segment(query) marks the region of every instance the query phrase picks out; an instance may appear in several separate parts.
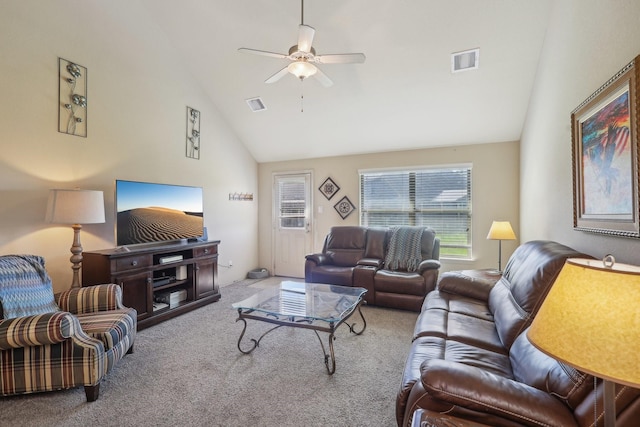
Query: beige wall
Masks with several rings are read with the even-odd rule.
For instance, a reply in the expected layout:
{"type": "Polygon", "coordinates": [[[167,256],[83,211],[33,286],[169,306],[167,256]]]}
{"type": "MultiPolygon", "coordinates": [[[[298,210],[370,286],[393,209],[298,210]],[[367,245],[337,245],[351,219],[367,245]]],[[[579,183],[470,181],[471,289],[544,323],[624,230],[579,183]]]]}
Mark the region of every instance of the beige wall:
{"type": "Polygon", "coordinates": [[[77,187],[105,191],[106,224],[84,226],[81,240],[86,251],[114,247],[114,179],[125,179],[204,186],[205,216],[209,239],[221,239],[220,256],[223,264],[233,259],[233,268],[220,268],[220,282],[224,284],[243,278],[246,272],[257,265],[257,202],[229,202],[228,195],[231,191],[257,193],[257,164],[222,118],[216,107],[190,77],[190,71],[146,14],[135,2],[86,1],[59,0],[55,1],[22,0],[2,2],[0,14],[0,94],[0,243],[0,253],[35,253],[45,257],[56,291],[68,288],[72,279],[69,259],[72,240],[72,228],[43,223],[48,189],[77,187]],[[88,137],[84,138],[58,133],[58,56],[88,68],[88,137]],[[201,110],[201,159],[196,160],[185,158],[186,105],[201,110]]]}
{"type": "Polygon", "coordinates": [[[622,0],[611,2],[596,0],[557,0],[554,6],[521,141],[521,237],[523,241],[542,238],[554,239],[587,253],[599,257],[611,252],[619,261],[640,265],[640,242],[636,239],[610,237],[573,230],[571,143],[570,115],[573,110],[625,65],[640,53],[640,3],[636,0],[622,0]]]}
{"type": "MultiPolygon", "coordinates": [[[[325,158],[285,162],[263,163],[259,165],[259,256],[260,265],[272,268],[272,220],[271,209],[273,173],[306,170],[312,170],[314,177],[313,187],[314,217],[313,233],[315,250],[320,250],[325,236],[332,225],[357,225],[359,221],[359,210],[342,220],[332,206],[345,195],[358,207],[359,195],[358,170],[363,169],[443,165],[461,163],[472,163],[473,209],[473,259],[468,261],[443,260],[443,271],[464,268],[497,268],[497,242],[485,240],[493,219],[510,220],[515,231],[519,236],[518,188],[519,184],[519,142],[501,143],[418,150],[325,158]],[[317,189],[327,177],[331,177],[340,186],[340,191],[329,202],[317,189]]],[[[503,243],[503,259],[506,260],[516,246],[518,241],[508,242],[503,243]]]]}

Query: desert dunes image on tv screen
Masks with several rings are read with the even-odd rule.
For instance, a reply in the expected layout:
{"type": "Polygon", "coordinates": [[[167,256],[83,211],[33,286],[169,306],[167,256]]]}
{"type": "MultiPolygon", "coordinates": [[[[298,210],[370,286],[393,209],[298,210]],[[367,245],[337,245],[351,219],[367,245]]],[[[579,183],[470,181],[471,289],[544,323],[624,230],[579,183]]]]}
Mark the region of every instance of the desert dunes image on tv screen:
{"type": "Polygon", "coordinates": [[[116,192],[117,213],[116,224],[117,245],[127,245],[179,240],[184,239],[197,238],[203,235],[202,189],[197,187],[190,187],[126,181],[117,181],[116,192]]]}

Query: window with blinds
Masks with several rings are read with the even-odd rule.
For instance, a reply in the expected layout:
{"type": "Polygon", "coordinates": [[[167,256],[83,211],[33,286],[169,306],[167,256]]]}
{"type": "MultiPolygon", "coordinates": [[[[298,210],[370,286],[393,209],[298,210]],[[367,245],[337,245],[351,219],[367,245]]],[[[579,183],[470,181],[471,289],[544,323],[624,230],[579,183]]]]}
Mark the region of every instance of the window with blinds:
{"type": "Polygon", "coordinates": [[[278,217],[281,228],[305,228],[305,212],[306,204],[305,193],[306,189],[304,177],[293,177],[291,178],[283,178],[278,181],[277,186],[278,210],[278,217]]]}
{"type": "Polygon", "coordinates": [[[440,256],[454,258],[470,258],[472,253],[471,240],[471,165],[430,168],[408,170],[360,171],[360,224],[364,226],[395,226],[399,225],[426,226],[433,228],[436,232],[441,244],[440,256]]]}

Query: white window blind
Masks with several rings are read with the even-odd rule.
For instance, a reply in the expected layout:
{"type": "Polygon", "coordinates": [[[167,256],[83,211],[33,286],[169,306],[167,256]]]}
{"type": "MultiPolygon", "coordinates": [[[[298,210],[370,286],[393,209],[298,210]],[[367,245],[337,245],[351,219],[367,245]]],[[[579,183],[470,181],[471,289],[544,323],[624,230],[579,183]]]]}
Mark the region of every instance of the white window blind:
{"type": "Polygon", "coordinates": [[[471,166],[461,166],[429,168],[410,170],[393,170],[360,172],[360,224],[364,226],[389,226],[406,225],[432,227],[441,241],[441,257],[466,258],[471,257],[471,166]]]}
{"type": "Polygon", "coordinates": [[[282,179],[278,182],[277,189],[279,222],[281,228],[305,228],[305,182],[304,178],[290,178],[288,179],[282,179]]]}

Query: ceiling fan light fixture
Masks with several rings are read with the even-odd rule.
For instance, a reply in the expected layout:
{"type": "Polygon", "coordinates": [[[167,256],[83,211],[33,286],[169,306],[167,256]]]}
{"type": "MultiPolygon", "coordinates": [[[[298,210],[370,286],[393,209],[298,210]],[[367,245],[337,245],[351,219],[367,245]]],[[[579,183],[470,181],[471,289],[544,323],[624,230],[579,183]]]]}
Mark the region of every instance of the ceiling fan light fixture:
{"type": "Polygon", "coordinates": [[[317,68],[312,64],[308,62],[303,60],[302,60],[292,62],[287,66],[287,70],[294,75],[300,79],[304,79],[308,77],[312,76],[317,73],[317,68]]]}

